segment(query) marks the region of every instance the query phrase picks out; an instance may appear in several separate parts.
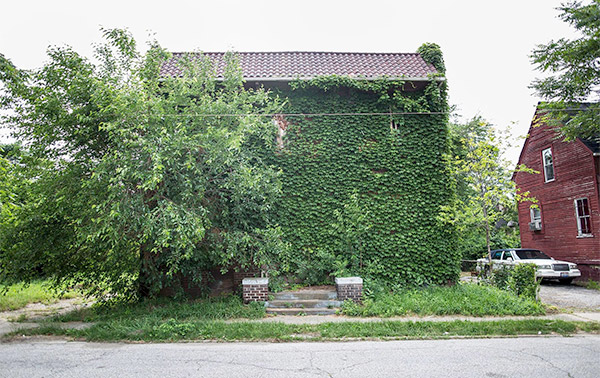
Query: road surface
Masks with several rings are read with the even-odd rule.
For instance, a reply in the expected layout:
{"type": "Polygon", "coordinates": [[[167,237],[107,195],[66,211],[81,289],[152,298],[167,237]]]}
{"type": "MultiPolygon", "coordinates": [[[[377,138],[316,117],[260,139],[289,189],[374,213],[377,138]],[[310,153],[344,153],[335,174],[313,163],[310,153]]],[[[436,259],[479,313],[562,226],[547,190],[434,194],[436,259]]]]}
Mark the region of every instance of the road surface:
{"type": "Polygon", "coordinates": [[[33,340],[0,344],[0,377],[144,377],[283,377],[287,378],[304,377],[484,377],[598,377],[600,373],[600,336],[587,335],[574,337],[536,337],[493,339],[464,339],[409,341],[373,341],[322,343],[191,343],[161,344],[85,343],[79,342],[33,340]]]}

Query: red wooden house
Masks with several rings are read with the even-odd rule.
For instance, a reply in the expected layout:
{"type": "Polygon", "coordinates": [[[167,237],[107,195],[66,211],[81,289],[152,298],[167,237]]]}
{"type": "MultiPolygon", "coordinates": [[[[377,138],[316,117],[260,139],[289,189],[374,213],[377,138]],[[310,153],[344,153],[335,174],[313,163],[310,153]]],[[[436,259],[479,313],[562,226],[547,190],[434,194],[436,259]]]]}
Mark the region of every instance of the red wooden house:
{"type": "Polygon", "coordinates": [[[520,154],[519,163],[540,172],[539,174],[517,173],[514,178],[518,188],[523,191],[529,191],[538,201],[538,208],[532,208],[529,202],[519,203],[518,212],[522,247],[540,249],[552,257],[577,263],[582,273],[582,279],[600,280],[600,137],[593,140],[584,140],[580,139],[570,142],[563,141],[552,127],[547,125],[542,118],[543,114],[538,108],[529,130],[529,135],[520,154]]]}

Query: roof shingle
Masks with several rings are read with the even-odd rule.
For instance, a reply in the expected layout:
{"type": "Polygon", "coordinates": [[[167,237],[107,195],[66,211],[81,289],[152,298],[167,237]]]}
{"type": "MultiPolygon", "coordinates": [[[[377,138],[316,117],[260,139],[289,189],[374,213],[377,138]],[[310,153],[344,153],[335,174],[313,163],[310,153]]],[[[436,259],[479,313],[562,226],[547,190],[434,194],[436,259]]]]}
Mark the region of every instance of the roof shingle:
{"type": "MultiPolygon", "coordinates": [[[[430,64],[424,61],[419,53],[351,53],[329,52],[242,52],[238,53],[242,74],[246,80],[278,80],[309,79],[320,76],[336,75],[340,76],[361,77],[371,79],[384,77],[393,78],[402,78],[416,80],[426,80],[429,74],[437,73],[436,69],[430,64]]],[[[160,72],[162,76],[180,76],[182,71],[177,62],[189,53],[174,53],[172,58],[163,64],[160,72]]],[[[225,65],[224,52],[209,52],[203,54],[211,59],[216,69],[217,78],[222,78],[225,65]]],[[[191,56],[199,56],[199,53],[191,56]]]]}

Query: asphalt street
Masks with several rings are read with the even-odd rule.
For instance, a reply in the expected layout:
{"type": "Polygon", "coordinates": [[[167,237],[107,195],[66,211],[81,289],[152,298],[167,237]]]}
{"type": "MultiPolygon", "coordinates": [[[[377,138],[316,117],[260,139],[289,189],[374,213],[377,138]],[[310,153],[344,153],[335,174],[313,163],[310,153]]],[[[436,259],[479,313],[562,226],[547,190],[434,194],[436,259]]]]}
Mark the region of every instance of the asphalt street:
{"type": "Polygon", "coordinates": [[[145,377],[344,377],[534,377],[598,377],[600,370],[600,336],[589,336],[571,337],[539,337],[488,339],[466,339],[407,341],[372,341],[325,343],[196,343],[156,344],[93,343],[33,340],[0,344],[0,377],[145,377]]]}

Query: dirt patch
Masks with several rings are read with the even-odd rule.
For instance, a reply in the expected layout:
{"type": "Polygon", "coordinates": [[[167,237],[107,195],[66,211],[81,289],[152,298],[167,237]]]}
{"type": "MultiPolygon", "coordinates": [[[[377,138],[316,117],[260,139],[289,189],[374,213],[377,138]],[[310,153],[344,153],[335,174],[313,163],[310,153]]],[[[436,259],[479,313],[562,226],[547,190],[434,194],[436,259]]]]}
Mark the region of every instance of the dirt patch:
{"type": "Polygon", "coordinates": [[[89,301],[85,301],[80,298],[72,298],[68,299],[61,299],[53,303],[48,304],[38,303],[32,303],[23,308],[16,310],[0,312],[0,321],[36,321],[51,316],[62,314],[90,306],[93,302],[89,301]]]}
{"type": "MultiPolygon", "coordinates": [[[[36,303],[29,304],[25,307],[17,310],[0,312],[0,335],[12,332],[22,328],[34,328],[40,325],[36,322],[52,316],[63,314],[83,308],[88,307],[94,302],[90,301],[85,301],[80,298],[74,298],[70,299],[62,299],[50,304],[36,303]]],[[[78,324],[82,322],[73,322],[73,328],[82,328],[87,325],[78,324]]],[[[61,326],[69,327],[71,323],[61,323],[61,326]]]]}

